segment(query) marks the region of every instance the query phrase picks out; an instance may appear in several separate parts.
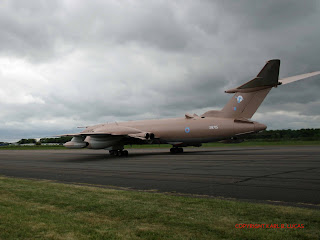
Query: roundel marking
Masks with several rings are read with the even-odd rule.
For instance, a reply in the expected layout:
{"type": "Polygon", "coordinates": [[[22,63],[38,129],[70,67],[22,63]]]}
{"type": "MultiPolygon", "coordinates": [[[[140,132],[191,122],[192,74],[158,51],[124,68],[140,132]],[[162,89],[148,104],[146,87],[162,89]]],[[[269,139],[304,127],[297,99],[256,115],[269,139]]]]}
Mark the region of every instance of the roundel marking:
{"type": "Polygon", "coordinates": [[[190,132],[190,128],[188,127],[186,127],[185,130],[186,133],[189,133],[190,132]]]}
{"type": "Polygon", "coordinates": [[[240,103],[245,99],[240,95],[236,97],[238,103],[240,103]]]}

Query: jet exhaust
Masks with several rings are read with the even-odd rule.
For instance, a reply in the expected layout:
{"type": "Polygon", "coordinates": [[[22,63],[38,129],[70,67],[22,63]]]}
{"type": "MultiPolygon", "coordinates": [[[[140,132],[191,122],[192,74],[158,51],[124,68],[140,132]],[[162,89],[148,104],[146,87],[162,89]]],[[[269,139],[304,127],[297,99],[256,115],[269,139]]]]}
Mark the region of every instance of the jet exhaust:
{"type": "Polygon", "coordinates": [[[146,133],[145,135],[145,139],[146,139],[149,140],[147,139],[153,140],[155,137],[154,133],[146,133]]]}

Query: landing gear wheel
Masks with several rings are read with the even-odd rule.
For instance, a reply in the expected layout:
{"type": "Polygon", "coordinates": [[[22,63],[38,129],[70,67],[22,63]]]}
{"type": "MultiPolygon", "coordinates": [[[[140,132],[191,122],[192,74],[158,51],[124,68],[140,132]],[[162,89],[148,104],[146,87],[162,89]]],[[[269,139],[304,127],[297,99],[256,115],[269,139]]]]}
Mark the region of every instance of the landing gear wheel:
{"type": "Polygon", "coordinates": [[[120,156],[118,157],[122,156],[122,151],[121,150],[117,150],[116,152],[116,156],[120,156]]]}
{"type": "Polygon", "coordinates": [[[183,148],[174,147],[170,149],[170,152],[174,154],[179,153],[183,153],[183,148]]]}
{"type": "Polygon", "coordinates": [[[128,156],[128,151],[126,150],[109,150],[110,155],[111,155],[120,156],[118,157],[123,156],[128,156]]]}

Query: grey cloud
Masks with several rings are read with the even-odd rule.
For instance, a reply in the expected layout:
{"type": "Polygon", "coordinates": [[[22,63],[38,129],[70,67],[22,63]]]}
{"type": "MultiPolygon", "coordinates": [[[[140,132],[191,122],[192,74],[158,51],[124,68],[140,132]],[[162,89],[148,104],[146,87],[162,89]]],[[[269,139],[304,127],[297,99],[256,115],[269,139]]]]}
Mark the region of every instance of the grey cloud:
{"type": "Polygon", "coordinates": [[[290,27],[294,26],[297,22],[309,17],[311,15],[316,14],[319,9],[320,5],[319,1],[313,0],[305,2],[301,1],[281,0],[276,0],[266,1],[260,2],[252,0],[246,0],[244,1],[226,1],[218,2],[222,9],[228,13],[228,16],[236,16],[236,20],[242,24],[242,27],[248,28],[254,28],[261,31],[267,31],[269,30],[290,27]]]}
{"type": "Polygon", "coordinates": [[[170,1],[165,1],[161,3],[147,1],[135,2],[107,2],[93,1],[89,4],[81,2],[71,4],[61,1],[53,3],[45,1],[29,1],[27,5],[18,1],[13,1],[2,5],[0,8],[0,16],[1,35],[0,40],[1,46],[0,50],[6,54],[11,54],[26,57],[32,60],[39,61],[49,60],[60,55],[73,50],[78,47],[103,47],[109,43],[125,44],[132,42],[152,47],[156,47],[166,50],[180,50],[186,47],[190,37],[185,28],[186,25],[176,17],[175,12],[170,1]]]}
{"type": "MultiPolygon", "coordinates": [[[[320,31],[318,27],[320,12],[318,1],[270,1],[266,2],[244,1],[239,2],[231,1],[218,2],[210,1],[95,1],[60,1],[51,2],[45,1],[8,1],[0,6],[0,60],[5,59],[8,66],[21,63],[14,63],[16,59],[29,63],[23,68],[15,67],[9,71],[0,65],[0,81],[7,84],[3,90],[17,95],[22,94],[43,100],[43,103],[26,104],[1,102],[2,110],[0,123],[12,132],[29,135],[33,133],[46,135],[66,130],[75,131],[74,126],[92,124],[107,121],[184,116],[185,112],[195,111],[199,114],[208,109],[220,109],[232,97],[223,91],[237,86],[255,77],[267,59],[280,58],[282,62],[280,73],[281,77],[285,77],[312,71],[320,70],[320,61],[319,48],[320,31]],[[13,73],[21,71],[18,75],[13,73]]],[[[284,128],[287,122],[292,122],[291,127],[317,126],[319,103],[320,78],[316,77],[312,79],[280,87],[272,91],[257,114],[257,118],[273,128],[284,128]]],[[[0,133],[9,133],[3,128],[0,133]]]]}
{"type": "Polygon", "coordinates": [[[54,25],[52,18],[57,10],[58,6],[54,2],[40,1],[32,1],[23,3],[19,1],[3,1],[0,7],[0,51],[4,54],[10,54],[20,57],[29,57],[32,59],[46,59],[46,55],[52,55],[54,51],[54,42],[56,37],[55,34],[54,25]]]}

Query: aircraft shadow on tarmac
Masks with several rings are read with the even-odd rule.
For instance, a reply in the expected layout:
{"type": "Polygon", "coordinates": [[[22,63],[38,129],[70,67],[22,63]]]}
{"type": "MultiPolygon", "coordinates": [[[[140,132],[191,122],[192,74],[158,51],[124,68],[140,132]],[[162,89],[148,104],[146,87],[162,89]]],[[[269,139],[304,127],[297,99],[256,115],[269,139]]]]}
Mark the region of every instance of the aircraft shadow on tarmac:
{"type": "Polygon", "coordinates": [[[167,155],[169,157],[181,157],[184,155],[229,155],[234,153],[232,152],[236,152],[238,153],[257,150],[261,150],[261,148],[245,148],[243,149],[225,149],[221,150],[221,149],[214,150],[210,149],[211,150],[202,150],[186,151],[182,153],[173,154],[169,152],[157,151],[156,150],[152,152],[148,151],[142,152],[130,152],[130,149],[129,151],[129,155],[127,156],[120,156],[122,157],[109,155],[110,154],[106,151],[105,153],[97,154],[96,153],[92,154],[82,153],[84,154],[70,154],[67,158],[67,156],[62,160],[59,161],[77,162],[81,162],[104,161],[113,161],[118,159],[125,160],[125,159],[130,160],[130,159],[138,157],[163,156],[167,155]]]}

